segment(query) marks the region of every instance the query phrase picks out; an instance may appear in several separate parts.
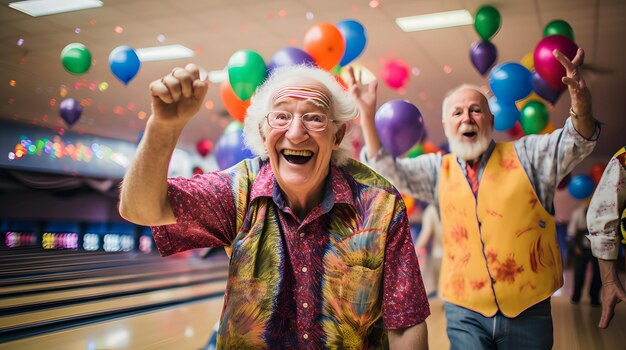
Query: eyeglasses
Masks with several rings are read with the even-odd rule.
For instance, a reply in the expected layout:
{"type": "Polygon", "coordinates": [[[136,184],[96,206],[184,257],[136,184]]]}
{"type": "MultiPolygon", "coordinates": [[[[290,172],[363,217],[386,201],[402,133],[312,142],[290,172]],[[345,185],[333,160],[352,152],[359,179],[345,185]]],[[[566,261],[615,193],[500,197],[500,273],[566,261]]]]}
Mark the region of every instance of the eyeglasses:
{"type": "MultiPolygon", "coordinates": [[[[315,112],[303,114],[299,118],[307,130],[317,132],[325,130],[330,119],[324,114],[315,112]]],[[[284,130],[288,128],[295,117],[290,112],[282,111],[271,111],[266,116],[267,123],[271,128],[279,130],[284,130]]]]}

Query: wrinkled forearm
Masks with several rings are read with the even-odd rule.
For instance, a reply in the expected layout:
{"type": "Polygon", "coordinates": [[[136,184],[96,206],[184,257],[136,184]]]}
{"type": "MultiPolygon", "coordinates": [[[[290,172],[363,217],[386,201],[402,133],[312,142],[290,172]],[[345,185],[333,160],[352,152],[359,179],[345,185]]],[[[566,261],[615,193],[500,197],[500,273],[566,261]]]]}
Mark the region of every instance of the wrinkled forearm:
{"type": "Polygon", "coordinates": [[[180,134],[180,130],[173,130],[163,125],[158,125],[150,119],[143,137],[138,147],[136,156],[126,174],[122,183],[121,189],[119,210],[122,217],[137,224],[149,226],[168,224],[176,222],[167,197],[167,176],[169,161],[180,134]]]}
{"type": "Polygon", "coordinates": [[[404,350],[402,349],[428,350],[428,334],[426,322],[421,323],[411,327],[403,329],[388,330],[389,346],[390,349],[397,349],[404,350]]]}

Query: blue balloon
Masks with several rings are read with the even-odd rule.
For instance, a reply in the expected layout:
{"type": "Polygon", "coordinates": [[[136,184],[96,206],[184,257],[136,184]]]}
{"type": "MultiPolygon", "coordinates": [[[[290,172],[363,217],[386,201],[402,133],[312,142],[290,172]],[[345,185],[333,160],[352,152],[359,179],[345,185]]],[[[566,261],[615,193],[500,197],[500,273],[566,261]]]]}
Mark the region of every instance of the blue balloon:
{"type": "Polygon", "coordinates": [[[509,130],[514,127],[515,123],[519,120],[520,116],[520,112],[516,107],[515,103],[501,103],[495,96],[489,99],[489,106],[491,111],[494,116],[494,127],[496,131],[505,131],[509,130]]]}
{"type": "Polygon", "coordinates": [[[568,186],[568,190],[571,195],[575,198],[580,200],[585,199],[592,195],[594,189],[594,185],[593,181],[590,176],[584,175],[578,175],[573,177],[570,182],[568,186]]]}
{"type": "Polygon", "coordinates": [[[495,66],[491,71],[489,75],[490,85],[491,89],[498,99],[502,102],[514,103],[516,101],[524,98],[530,94],[533,88],[532,81],[532,75],[530,71],[519,63],[509,62],[495,66]]]}
{"type": "Polygon", "coordinates": [[[127,46],[119,46],[112,51],[109,56],[109,65],[112,72],[116,77],[126,85],[134,78],[140,69],[141,63],[135,50],[127,46]]]}
{"type": "Polygon", "coordinates": [[[362,24],[353,20],[345,20],[338,23],[336,26],[344,39],[346,45],[344,53],[339,63],[339,65],[343,67],[358,57],[363,51],[366,45],[367,40],[365,30],[362,24]]]}
{"type": "Polygon", "coordinates": [[[228,132],[222,135],[216,144],[214,150],[214,155],[219,169],[222,170],[226,169],[234,165],[247,158],[253,158],[255,157],[251,151],[244,146],[243,139],[243,130],[233,130],[235,131],[228,132]]]}
{"type": "Polygon", "coordinates": [[[292,47],[287,47],[276,52],[273,56],[268,66],[268,73],[269,75],[275,68],[293,65],[306,65],[314,67],[317,65],[313,58],[309,54],[302,50],[298,48],[292,47]]]}

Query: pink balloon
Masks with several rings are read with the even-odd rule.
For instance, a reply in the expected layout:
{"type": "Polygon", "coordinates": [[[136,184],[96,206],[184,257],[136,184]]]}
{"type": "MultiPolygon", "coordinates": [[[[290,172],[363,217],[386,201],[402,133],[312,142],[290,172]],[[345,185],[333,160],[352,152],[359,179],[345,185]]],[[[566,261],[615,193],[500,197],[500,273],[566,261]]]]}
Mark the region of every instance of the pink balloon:
{"type": "Polygon", "coordinates": [[[560,35],[551,35],[542,39],[537,45],[534,51],[534,63],[535,69],[542,79],[548,83],[555,91],[560,92],[566,89],[566,85],[561,81],[562,77],[566,75],[566,70],[554,56],[552,51],[558,50],[571,60],[576,56],[578,47],[570,38],[560,35]]]}
{"type": "Polygon", "coordinates": [[[395,90],[401,90],[408,84],[410,68],[408,64],[405,61],[398,59],[388,61],[384,64],[381,76],[386,84],[391,88],[395,90]]]}

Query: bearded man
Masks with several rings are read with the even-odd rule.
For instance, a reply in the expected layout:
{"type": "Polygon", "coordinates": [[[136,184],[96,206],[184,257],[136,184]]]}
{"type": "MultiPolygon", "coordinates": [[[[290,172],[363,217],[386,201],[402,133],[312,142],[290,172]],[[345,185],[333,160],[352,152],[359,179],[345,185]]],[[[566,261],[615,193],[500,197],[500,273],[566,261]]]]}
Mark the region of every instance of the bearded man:
{"type": "Polygon", "coordinates": [[[558,183],[582,160],[592,152],[599,134],[598,124],[592,115],[591,95],[581,74],[584,53],[580,48],[572,62],[557,50],[553,54],[566,69],[566,76],[561,79],[568,87],[571,102],[570,115],[563,128],[546,135],[530,135],[513,142],[496,142],[492,139],[494,118],[485,95],[478,87],[463,85],[451,91],[444,100],[442,122],[451,151],[449,155],[427,154],[412,159],[392,157],[382,146],[374,122],[376,102],[376,82],[366,88],[356,82],[353,73],[348,86],[359,104],[366,147],[362,153],[363,160],[375,170],[387,178],[401,191],[418,199],[435,204],[439,211],[443,231],[444,251],[438,291],[445,304],[448,335],[452,349],[485,349],[516,348],[551,349],[553,342],[550,297],[563,283],[561,258],[556,238],[553,200],[558,183]]]}

